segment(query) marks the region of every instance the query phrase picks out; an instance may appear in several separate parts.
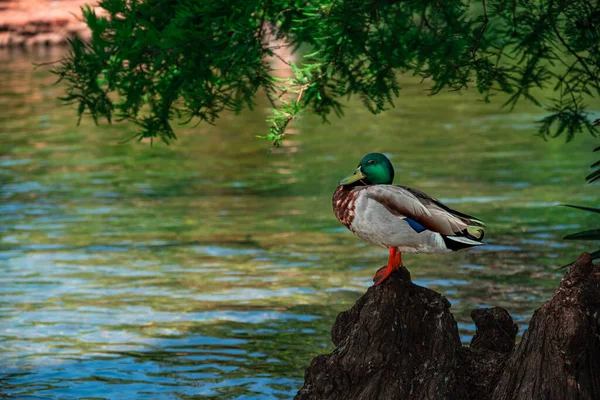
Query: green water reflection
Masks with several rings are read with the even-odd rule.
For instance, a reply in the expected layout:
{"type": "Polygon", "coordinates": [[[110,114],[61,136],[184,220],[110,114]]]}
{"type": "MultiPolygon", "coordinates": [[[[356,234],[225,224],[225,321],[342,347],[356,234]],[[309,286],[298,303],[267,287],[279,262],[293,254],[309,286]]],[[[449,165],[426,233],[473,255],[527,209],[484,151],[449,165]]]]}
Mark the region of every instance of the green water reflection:
{"type": "Polygon", "coordinates": [[[261,102],[254,112],[222,116],[217,126],[180,127],[179,140],[170,146],[120,142],[134,134],[134,127],[126,124],[95,127],[87,118],[76,128],[74,110],[59,106],[56,97],[62,93],[47,70],[31,71],[31,62],[55,60],[60,55],[3,53],[0,69],[1,202],[0,207],[0,311],[1,391],[20,397],[71,398],[90,396],[108,398],[204,397],[209,398],[289,398],[300,387],[304,371],[313,356],[331,350],[329,330],[337,314],[348,308],[367,288],[376,269],[386,261],[386,252],[363,243],[339,225],[331,211],[330,198],[338,180],[353,169],[364,152],[377,151],[389,154],[397,170],[395,182],[423,189],[458,209],[481,218],[488,223],[488,245],[469,252],[447,255],[411,255],[404,257],[415,281],[444,293],[450,299],[465,342],[474,331],[468,314],[473,307],[496,305],[507,308],[523,328],[531,312],[548,298],[562,275],[552,269],[573,259],[584,249],[581,243],[561,241],[562,235],[596,225],[577,210],[555,207],[558,202],[597,206],[597,188],[584,184],[585,169],[592,161],[593,138],[583,136],[566,146],[559,140],[545,142],[534,136],[538,110],[523,103],[513,114],[478,101],[475,94],[446,93],[430,98],[416,79],[404,78],[396,108],[376,117],[368,113],[359,102],[349,102],[344,119],[325,126],[310,115],[296,123],[284,147],[268,154],[268,144],[253,137],[266,131],[267,105],[261,102]]]}

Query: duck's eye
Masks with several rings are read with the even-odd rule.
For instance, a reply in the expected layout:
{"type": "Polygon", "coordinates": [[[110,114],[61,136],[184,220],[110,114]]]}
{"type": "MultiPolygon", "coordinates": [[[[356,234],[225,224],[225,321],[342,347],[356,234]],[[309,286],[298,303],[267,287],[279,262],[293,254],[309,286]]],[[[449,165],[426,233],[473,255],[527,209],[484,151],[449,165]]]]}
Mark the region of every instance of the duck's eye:
{"type": "Polygon", "coordinates": [[[375,160],[370,160],[366,163],[369,165],[375,164],[375,160]]]}

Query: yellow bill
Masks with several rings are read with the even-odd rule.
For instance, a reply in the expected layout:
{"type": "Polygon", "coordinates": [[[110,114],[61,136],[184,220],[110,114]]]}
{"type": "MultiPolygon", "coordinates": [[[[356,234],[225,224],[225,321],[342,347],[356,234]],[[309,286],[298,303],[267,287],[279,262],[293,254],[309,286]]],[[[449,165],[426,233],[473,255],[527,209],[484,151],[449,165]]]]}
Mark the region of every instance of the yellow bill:
{"type": "Polygon", "coordinates": [[[339,182],[340,185],[347,185],[355,182],[365,178],[365,174],[361,171],[361,167],[358,167],[354,172],[352,175],[346,177],[339,182]]]}

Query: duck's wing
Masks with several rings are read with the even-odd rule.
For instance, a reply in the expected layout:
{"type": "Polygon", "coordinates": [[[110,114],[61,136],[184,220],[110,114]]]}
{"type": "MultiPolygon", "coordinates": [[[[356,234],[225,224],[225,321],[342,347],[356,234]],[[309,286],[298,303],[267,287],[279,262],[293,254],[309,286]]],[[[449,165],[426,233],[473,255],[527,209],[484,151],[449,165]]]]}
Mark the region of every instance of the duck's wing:
{"type": "MultiPolygon", "coordinates": [[[[433,198],[421,191],[404,186],[384,185],[374,185],[368,187],[366,192],[369,197],[383,205],[390,212],[403,218],[408,218],[418,223],[427,229],[444,235],[453,236],[473,236],[468,233],[467,228],[471,226],[477,226],[481,227],[485,224],[478,219],[449,208],[439,201],[433,198]]],[[[480,240],[483,235],[483,231],[481,231],[481,238],[473,237],[471,239],[480,240]]]]}
{"type": "Polygon", "coordinates": [[[427,207],[431,209],[440,209],[453,216],[459,218],[464,222],[471,226],[485,227],[485,223],[479,219],[475,217],[460,212],[450,208],[442,203],[438,200],[417,189],[412,188],[404,186],[396,186],[402,189],[411,193],[412,194],[427,207]]]}

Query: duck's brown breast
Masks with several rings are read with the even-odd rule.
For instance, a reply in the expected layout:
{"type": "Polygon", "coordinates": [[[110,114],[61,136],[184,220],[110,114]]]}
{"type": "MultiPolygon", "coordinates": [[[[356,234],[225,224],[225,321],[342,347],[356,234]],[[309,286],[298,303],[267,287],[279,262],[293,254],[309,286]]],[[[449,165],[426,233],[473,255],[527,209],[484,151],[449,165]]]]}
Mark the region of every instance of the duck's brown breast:
{"type": "Polygon", "coordinates": [[[355,216],[354,212],[356,199],[360,191],[358,187],[352,188],[348,188],[345,186],[339,185],[333,194],[332,203],[334,212],[338,220],[349,229],[352,231],[351,225],[355,216]]]}

